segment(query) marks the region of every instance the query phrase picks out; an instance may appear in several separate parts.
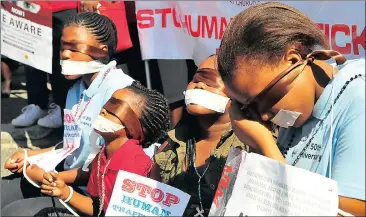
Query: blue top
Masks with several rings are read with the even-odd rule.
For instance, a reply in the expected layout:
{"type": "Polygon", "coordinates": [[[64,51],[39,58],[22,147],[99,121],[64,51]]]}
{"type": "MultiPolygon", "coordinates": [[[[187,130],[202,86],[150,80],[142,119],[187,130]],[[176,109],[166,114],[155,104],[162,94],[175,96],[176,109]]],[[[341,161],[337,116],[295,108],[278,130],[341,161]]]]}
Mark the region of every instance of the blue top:
{"type": "Polygon", "coordinates": [[[72,110],[74,115],[75,115],[81,95],[83,95],[75,120],[82,131],[82,135],[80,147],[67,157],[64,164],[64,169],[67,170],[83,167],[86,160],[92,151],[92,146],[98,145],[102,141],[98,141],[99,136],[96,136],[93,130],[92,125],[104,105],[110,98],[116,90],[124,88],[131,85],[134,80],[123,72],[121,69],[115,69],[116,62],[112,61],[101,71],[91,84],[87,90],[85,84],[82,80],[77,81],[68,92],[66,104],[66,109],[72,110]],[[79,118],[80,112],[83,115],[79,118]]]}
{"type": "Polygon", "coordinates": [[[338,191],[340,196],[358,199],[365,200],[365,59],[358,59],[356,60],[348,61],[344,64],[337,67],[339,71],[336,75],[326,87],[314,107],[312,115],[302,127],[298,128],[281,128],[279,133],[278,142],[280,148],[289,148],[286,156],[286,160],[290,165],[294,162],[304,148],[309,142],[310,138],[314,136],[308,147],[295,166],[329,177],[338,182],[338,191]],[[331,127],[331,121],[332,113],[327,114],[332,105],[332,101],[336,100],[337,97],[347,82],[349,83],[333,106],[333,130],[331,127]],[[362,73],[362,76],[353,80],[354,76],[362,73]],[[332,98],[332,86],[334,92],[332,98]],[[332,157],[330,160],[330,151],[332,157]]]}

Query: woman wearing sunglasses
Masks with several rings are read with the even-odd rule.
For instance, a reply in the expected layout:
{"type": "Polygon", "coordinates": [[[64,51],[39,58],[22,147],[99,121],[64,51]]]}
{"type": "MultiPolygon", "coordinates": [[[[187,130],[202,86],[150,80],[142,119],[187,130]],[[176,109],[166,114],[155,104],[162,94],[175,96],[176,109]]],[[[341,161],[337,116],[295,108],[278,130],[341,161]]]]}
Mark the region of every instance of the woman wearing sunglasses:
{"type": "Polygon", "coordinates": [[[365,216],[365,63],[364,59],[348,61],[338,52],[329,50],[323,34],[316,23],[294,8],[278,3],[271,2],[257,5],[242,12],[234,18],[226,30],[222,41],[218,58],[218,68],[226,86],[230,97],[235,100],[230,109],[230,116],[234,130],[241,141],[258,150],[266,156],[322,175],[337,181],[339,194],[339,209],[357,216],[365,216]],[[269,121],[281,127],[277,142],[273,140],[272,136],[265,126],[269,121]],[[325,61],[332,58],[336,60],[336,64],[332,65],[325,61]]]}

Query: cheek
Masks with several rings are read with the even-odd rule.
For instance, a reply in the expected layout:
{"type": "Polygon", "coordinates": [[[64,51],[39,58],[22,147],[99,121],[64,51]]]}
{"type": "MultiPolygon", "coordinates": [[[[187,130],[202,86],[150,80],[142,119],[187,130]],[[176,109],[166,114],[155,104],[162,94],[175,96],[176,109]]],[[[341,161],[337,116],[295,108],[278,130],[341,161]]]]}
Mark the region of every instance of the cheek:
{"type": "Polygon", "coordinates": [[[187,85],[186,90],[194,89],[195,84],[192,82],[191,82],[187,85]]]}
{"type": "Polygon", "coordinates": [[[313,89],[309,86],[305,84],[299,84],[293,88],[282,100],[273,107],[272,112],[275,114],[282,109],[292,111],[298,112],[302,113],[295,123],[295,127],[297,127],[301,126],[308,120],[312,113],[313,107],[314,107],[315,93],[313,89]]]}

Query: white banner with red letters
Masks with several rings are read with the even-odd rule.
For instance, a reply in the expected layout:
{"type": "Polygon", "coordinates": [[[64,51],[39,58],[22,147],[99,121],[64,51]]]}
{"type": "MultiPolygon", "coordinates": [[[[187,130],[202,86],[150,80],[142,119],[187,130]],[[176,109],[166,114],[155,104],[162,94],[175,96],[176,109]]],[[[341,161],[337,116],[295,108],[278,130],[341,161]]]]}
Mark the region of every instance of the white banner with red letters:
{"type": "MultiPolygon", "coordinates": [[[[143,59],[193,59],[197,65],[204,59],[210,55],[216,53],[225,29],[231,19],[237,14],[251,6],[261,3],[265,1],[136,1],[136,9],[137,21],[143,59]]],[[[332,49],[339,51],[349,59],[357,58],[365,56],[365,2],[363,1],[284,1],[282,2],[300,10],[314,20],[319,26],[324,33],[332,49]]]]}
{"type": "Polygon", "coordinates": [[[52,73],[52,57],[53,53],[52,48],[52,10],[34,2],[24,1],[1,1],[1,54],[19,62],[49,73],[52,73]]]}

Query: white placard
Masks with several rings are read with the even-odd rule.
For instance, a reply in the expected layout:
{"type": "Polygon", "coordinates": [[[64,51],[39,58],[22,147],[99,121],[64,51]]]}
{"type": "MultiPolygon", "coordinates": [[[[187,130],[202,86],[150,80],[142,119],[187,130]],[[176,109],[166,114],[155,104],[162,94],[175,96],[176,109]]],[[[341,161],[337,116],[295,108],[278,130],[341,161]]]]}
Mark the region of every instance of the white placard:
{"type": "MultiPolygon", "coordinates": [[[[251,6],[259,4],[266,1],[136,1],[136,15],[142,54],[142,59],[193,59],[197,66],[204,59],[211,55],[216,53],[225,30],[231,19],[237,14],[251,6]]],[[[298,9],[315,21],[325,35],[325,37],[332,49],[339,51],[349,59],[364,57],[366,45],[365,38],[365,1],[280,1],[286,4],[292,6],[298,9]]]]}
{"type": "Polygon", "coordinates": [[[182,216],[188,203],[190,196],[180,190],[148,178],[124,171],[119,171],[114,187],[111,199],[106,212],[106,216],[182,216]]]}
{"type": "Polygon", "coordinates": [[[337,216],[338,210],[338,196],[337,183],[330,179],[303,169],[284,164],[257,154],[243,152],[240,166],[233,190],[225,209],[224,216],[337,216]]]}
{"type": "Polygon", "coordinates": [[[49,73],[52,73],[52,58],[53,54],[52,39],[52,11],[50,8],[42,7],[38,4],[26,1],[1,1],[1,54],[19,62],[49,73]]]}

